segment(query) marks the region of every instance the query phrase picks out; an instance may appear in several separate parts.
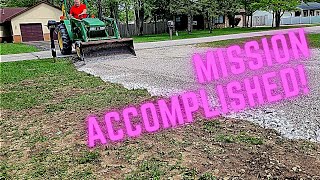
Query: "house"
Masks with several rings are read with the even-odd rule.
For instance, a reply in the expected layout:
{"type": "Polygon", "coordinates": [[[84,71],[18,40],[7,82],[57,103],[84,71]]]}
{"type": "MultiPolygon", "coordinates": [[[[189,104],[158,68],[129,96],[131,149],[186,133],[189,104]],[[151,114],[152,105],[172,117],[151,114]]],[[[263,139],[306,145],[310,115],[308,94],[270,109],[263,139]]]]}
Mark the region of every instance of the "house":
{"type": "MultiPolygon", "coordinates": [[[[193,24],[192,22],[193,29],[201,30],[206,29],[208,29],[208,19],[206,19],[203,15],[199,14],[200,15],[194,15],[193,18],[193,24]]],[[[172,18],[175,18],[175,28],[180,31],[185,30],[188,28],[188,16],[184,14],[180,15],[177,15],[172,18]]],[[[215,28],[222,28],[229,27],[229,20],[227,16],[221,15],[217,17],[213,20],[214,29],[215,28]]]]}
{"type": "MultiPolygon", "coordinates": [[[[188,28],[188,16],[183,14],[184,15],[176,15],[175,18],[175,26],[176,30],[184,30],[188,28]]],[[[194,15],[193,18],[193,29],[203,29],[204,27],[204,17],[201,15],[194,15]]]]}
{"type": "Polygon", "coordinates": [[[0,19],[0,42],[12,42],[17,43],[31,41],[50,41],[50,33],[47,27],[46,27],[48,20],[54,20],[59,21],[62,13],[61,9],[46,2],[41,2],[29,8],[1,8],[0,11],[1,14],[0,19]]]}
{"type": "Polygon", "coordinates": [[[320,3],[316,2],[310,2],[306,3],[301,3],[298,7],[300,11],[296,11],[294,16],[296,17],[297,16],[301,16],[305,17],[310,16],[320,16],[320,3]]]}
{"type": "MultiPolygon", "coordinates": [[[[297,10],[296,11],[288,12],[284,12],[284,13],[281,18],[281,24],[287,25],[296,24],[313,24],[320,23],[320,3],[316,2],[302,2],[301,4],[297,6],[297,10]]],[[[273,20],[273,14],[272,12],[262,11],[257,11],[253,13],[253,22],[254,26],[272,25],[273,20]]]]}

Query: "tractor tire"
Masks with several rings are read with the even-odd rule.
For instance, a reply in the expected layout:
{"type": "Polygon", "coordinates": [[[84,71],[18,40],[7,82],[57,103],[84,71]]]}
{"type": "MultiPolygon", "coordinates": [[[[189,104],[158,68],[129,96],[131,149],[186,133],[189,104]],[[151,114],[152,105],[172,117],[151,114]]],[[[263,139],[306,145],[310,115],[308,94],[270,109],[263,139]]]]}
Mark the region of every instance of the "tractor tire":
{"type": "Polygon", "coordinates": [[[64,55],[70,55],[72,52],[72,43],[69,36],[66,28],[64,24],[61,24],[59,25],[58,26],[57,32],[58,36],[58,42],[60,49],[61,53],[64,55]]]}

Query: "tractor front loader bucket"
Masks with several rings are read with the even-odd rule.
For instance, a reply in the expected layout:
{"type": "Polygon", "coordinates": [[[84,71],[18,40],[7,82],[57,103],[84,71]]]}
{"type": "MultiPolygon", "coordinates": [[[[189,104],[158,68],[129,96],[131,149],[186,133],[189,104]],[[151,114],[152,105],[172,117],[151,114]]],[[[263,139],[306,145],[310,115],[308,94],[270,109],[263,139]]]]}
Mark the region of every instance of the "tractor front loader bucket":
{"type": "MultiPolygon", "coordinates": [[[[133,39],[131,38],[124,38],[122,39],[101,40],[98,41],[80,42],[81,43],[80,47],[81,53],[82,58],[84,59],[92,57],[100,57],[118,54],[131,54],[135,56],[137,56],[136,55],[133,44],[133,39]]],[[[77,51],[78,55],[79,57],[79,54],[77,51]]],[[[75,49],[78,51],[77,48],[75,49]]]]}

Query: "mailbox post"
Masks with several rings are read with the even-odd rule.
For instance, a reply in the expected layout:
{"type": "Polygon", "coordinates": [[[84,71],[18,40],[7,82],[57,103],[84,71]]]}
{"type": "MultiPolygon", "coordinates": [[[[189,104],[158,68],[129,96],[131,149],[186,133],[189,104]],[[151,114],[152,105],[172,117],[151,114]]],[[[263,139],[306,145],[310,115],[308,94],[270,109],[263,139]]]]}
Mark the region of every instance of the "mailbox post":
{"type": "Polygon", "coordinates": [[[54,37],[53,37],[55,29],[57,26],[57,22],[53,20],[49,20],[47,26],[50,31],[50,36],[51,46],[51,50],[54,61],[55,63],[56,61],[56,51],[54,41],[54,37]]]}
{"type": "Polygon", "coordinates": [[[172,40],[173,29],[174,27],[174,22],[172,21],[168,21],[168,25],[169,29],[170,39],[172,40]]]}

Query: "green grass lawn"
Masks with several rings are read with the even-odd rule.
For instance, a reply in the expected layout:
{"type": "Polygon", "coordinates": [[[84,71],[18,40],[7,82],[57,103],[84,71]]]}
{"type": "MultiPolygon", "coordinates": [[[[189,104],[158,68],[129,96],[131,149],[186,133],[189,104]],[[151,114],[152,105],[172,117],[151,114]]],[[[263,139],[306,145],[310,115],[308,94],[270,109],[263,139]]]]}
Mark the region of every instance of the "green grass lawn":
{"type": "Polygon", "coordinates": [[[309,46],[313,48],[320,48],[320,34],[308,34],[309,46]]]}
{"type": "MultiPolygon", "coordinates": [[[[173,40],[204,37],[213,36],[214,36],[244,33],[261,31],[274,30],[277,28],[267,27],[258,27],[256,28],[232,28],[214,29],[212,33],[211,32],[210,34],[208,30],[195,30],[190,34],[189,34],[185,31],[179,31],[179,36],[173,35],[173,40]]],[[[169,34],[167,33],[163,33],[165,34],[148,35],[140,36],[134,36],[133,38],[135,43],[144,42],[148,42],[163,41],[170,40],[169,34]]],[[[280,29],[286,29],[300,27],[302,26],[282,26],[284,27],[280,27],[280,29]]],[[[310,26],[316,26],[314,25],[307,25],[310,26]]]]}
{"type": "Polygon", "coordinates": [[[61,59],[56,64],[50,59],[45,60],[33,61],[28,61],[12,63],[1,63],[1,102],[0,107],[2,108],[14,110],[22,110],[45,104],[46,111],[51,112],[56,110],[84,108],[92,106],[97,107],[107,107],[109,105],[115,106],[119,103],[131,103],[142,95],[147,96],[147,92],[142,90],[130,91],[115,84],[106,84],[100,79],[87,74],[78,72],[67,59],[61,59]],[[80,96],[69,96],[60,104],[47,103],[67,92],[66,91],[72,94],[81,90],[80,96]],[[97,88],[101,88],[101,91],[96,91],[97,88]],[[111,97],[116,94],[119,96],[111,97]]]}
{"type": "Polygon", "coordinates": [[[85,117],[90,114],[98,114],[102,119],[104,112],[118,107],[137,106],[141,103],[155,99],[145,90],[129,90],[120,85],[102,81],[100,78],[77,71],[68,59],[61,59],[54,63],[52,59],[44,59],[16,62],[0,63],[1,72],[0,91],[1,102],[0,135],[0,179],[41,179],[45,177],[51,179],[167,179],[171,177],[178,179],[219,179],[227,176],[242,169],[247,173],[241,176],[247,179],[256,179],[256,174],[249,173],[253,171],[262,174],[266,177],[265,170],[272,171],[269,159],[274,158],[282,159],[281,163],[288,167],[281,171],[286,174],[290,174],[291,167],[299,165],[305,171],[301,172],[294,172],[294,176],[315,175],[320,166],[311,154],[316,154],[320,148],[318,144],[304,141],[293,141],[278,137],[274,131],[264,129],[245,121],[225,120],[204,120],[199,117],[194,124],[150,134],[146,134],[138,138],[127,140],[120,143],[92,149],[87,148],[86,144],[87,134],[85,117]],[[260,165],[245,163],[253,160],[267,167],[262,169],[260,165]],[[268,160],[256,160],[263,154],[268,160]]]}
{"type": "MultiPolygon", "coordinates": [[[[259,37],[248,38],[232,39],[220,41],[205,43],[198,44],[198,47],[225,47],[236,44],[243,44],[248,41],[253,40],[259,40],[265,36],[260,37],[258,36],[259,37]]],[[[320,34],[308,34],[307,38],[308,38],[310,48],[320,48],[320,34]]],[[[266,36],[269,37],[271,36],[266,36]]]]}
{"type": "Polygon", "coordinates": [[[35,47],[33,46],[20,43],[0,43],[0,55],[13,54],[25,53],[34,52],[38,52],[39,50],[35,47]]]}

